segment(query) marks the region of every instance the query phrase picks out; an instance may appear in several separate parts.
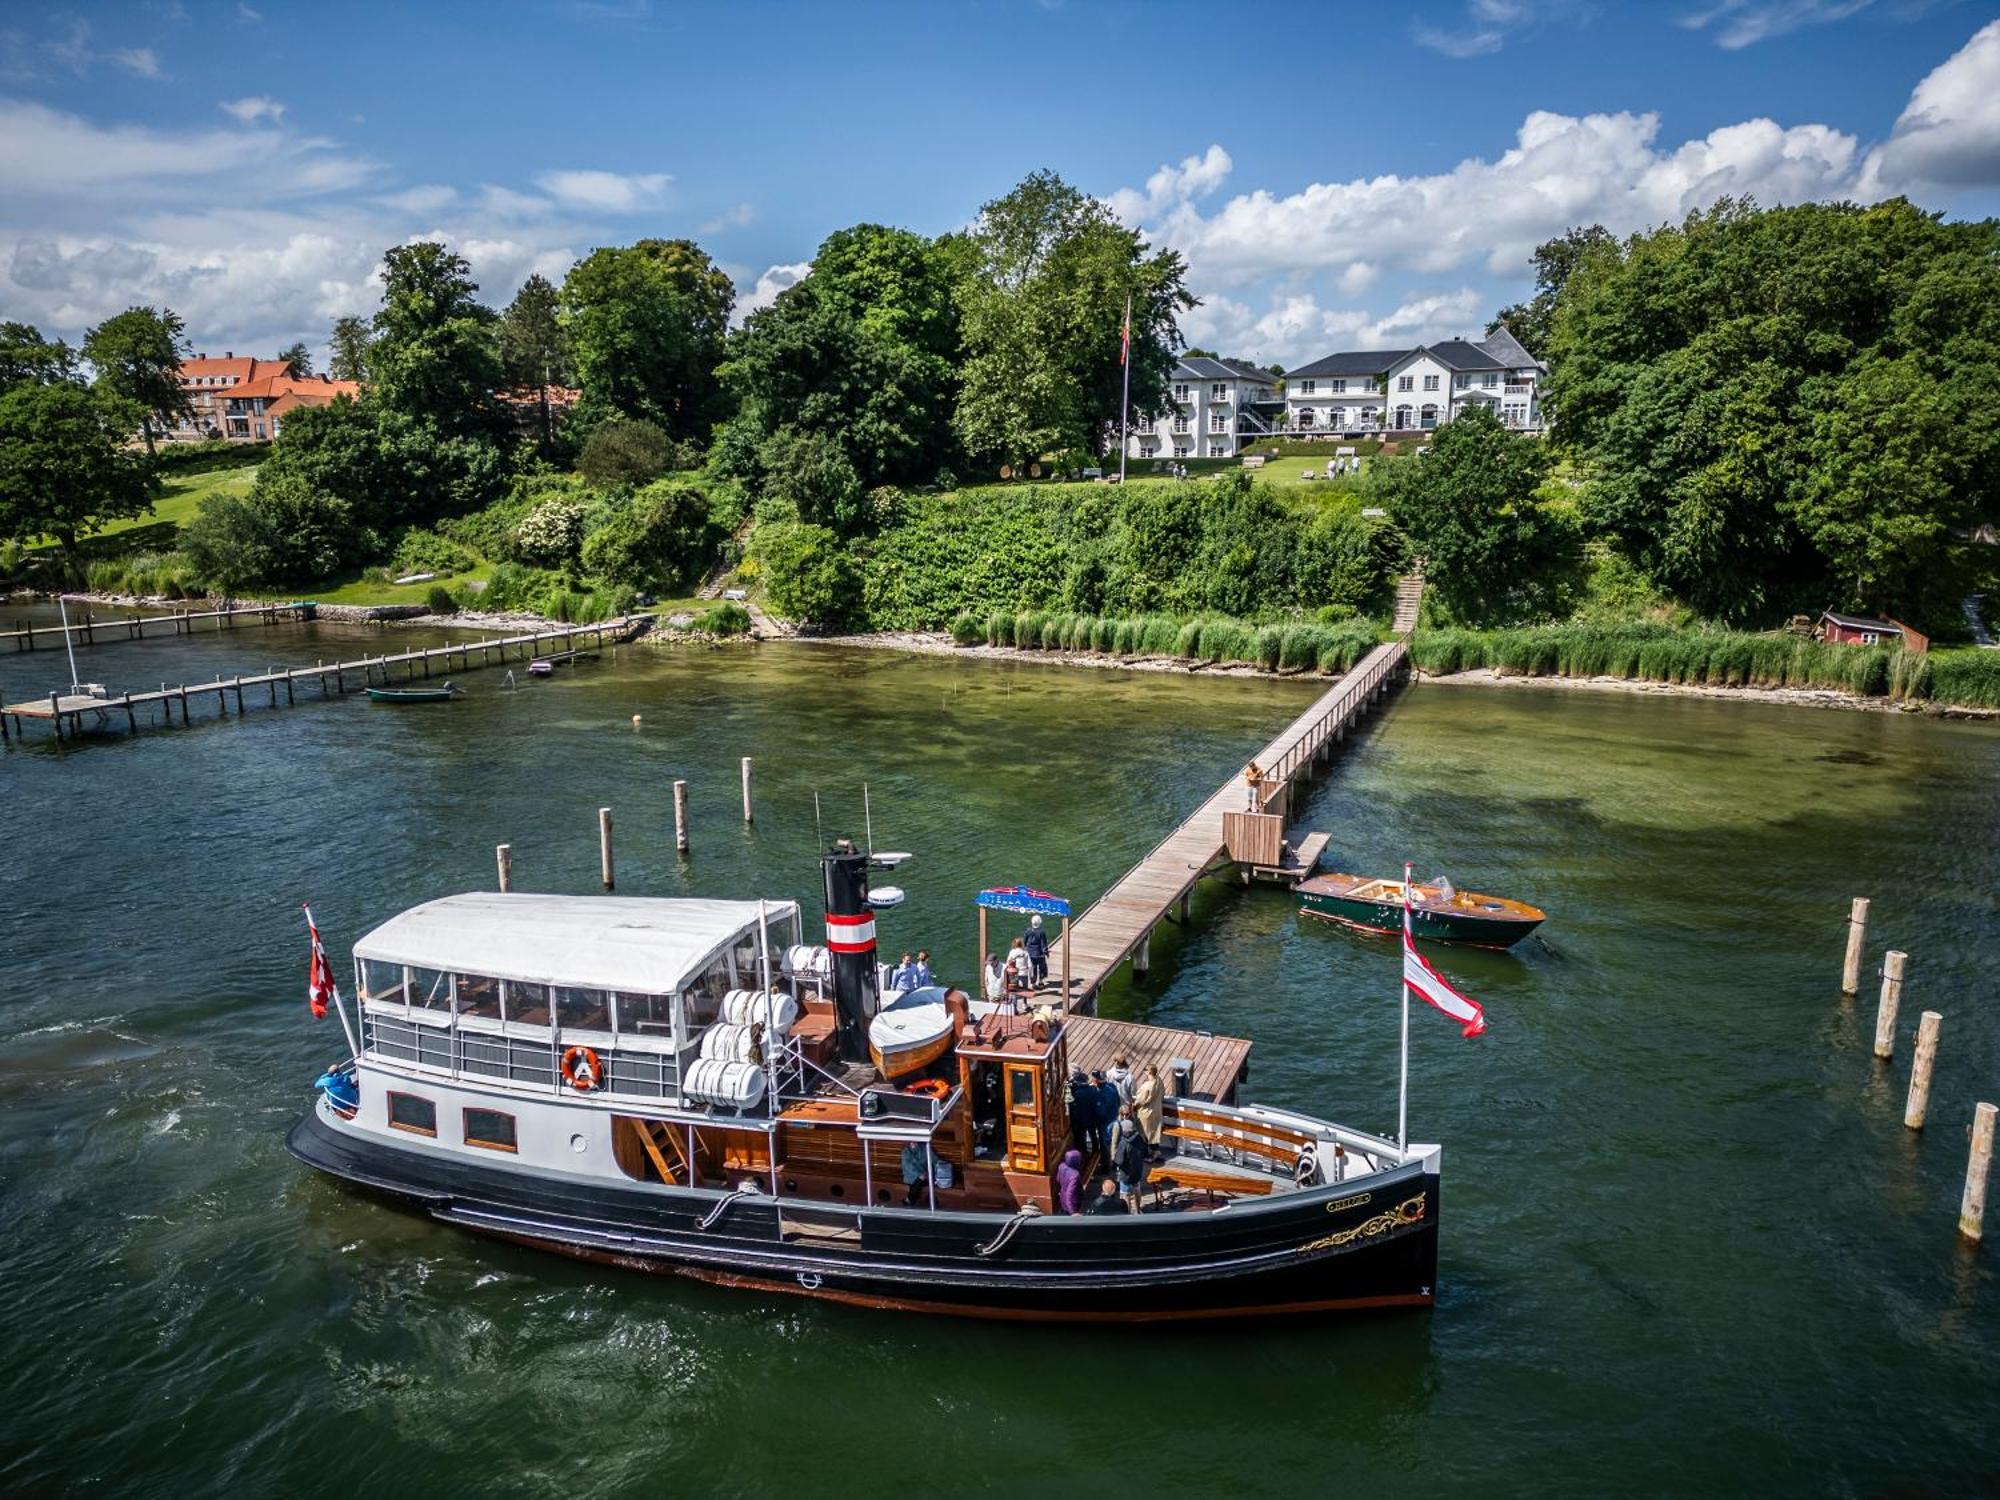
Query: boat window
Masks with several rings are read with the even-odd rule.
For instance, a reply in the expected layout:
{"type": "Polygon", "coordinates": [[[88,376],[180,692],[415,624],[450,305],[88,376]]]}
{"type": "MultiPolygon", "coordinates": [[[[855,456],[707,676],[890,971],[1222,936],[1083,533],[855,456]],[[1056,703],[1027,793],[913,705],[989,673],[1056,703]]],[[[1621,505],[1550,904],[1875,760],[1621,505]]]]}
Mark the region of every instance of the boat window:
{"type": "Polygon", "coordinates": [[[413,1008],[448,1012],[451,1007],[451,992],[450,975],[445,971],[426,968],[411,968],[409,972],[411,986],[409,998],[413,1008]]]}
{"type": "Polygon", "coordinates": [[[588,1030],[608,1033],[611,1028],[608,993],[600,990],[564,987],[555,991],[559,1026],[565,1030],[588,1030]]]}
{"type": "Polygon", "coordinates": [[[387,1096],[388,1122],[392,1128],[432,1137],[436,1135],[436,1106],[432,1100],[405,1093],[389,1092],[387,1096]]]}
{"type": "Polygon", "coordinates": [[[616,995],[618,1028],[620,1032],[659,1036],[671,1035],[671,996],[623,992],[616,995]]]}
{"type": "Polygon", "coordinates": [[[364,999],[400,1004],[403,999],[404,969],[402,965],[375,959],[362,959],[360,964],[364,999]]]}
{"type": "Polygon", "coordinates": [[[487,1109],[466,1108],[463,1112],[464,1138],[467,1144],[502,1151],[517,1152],[518,1148],[514,1115],[487,1109]]]}
{"type": "Polygon", "coordinates": [[[550,1024],[549,999],[547,986],[507,980],[502,987],[503,1020],[545,1027],[550,1024]]]}
{"type": "Polygon", "coordinates": [[[699,975],[684,986],[682,993],[690,1025],[705,1025],[714,1021],[719,1014],[722,999],[727,989],[733,987],[729,984],[727,955],[720,957],[699,975]]]}
{"type": "Polygon", "coordinates": [[[737,941],[731,950],[736,987],[761,988],[760,950],[756,931],[752,929],[737,941]]]}
{"type": "Polygon", "coordinates": [[[1008,1069],[1011,1108],[1032,1110],[1035,1105],[1035,1072],[1031,1069],[1015,1067],[1008,1069]]]}
{"type": "Polygon", "coordinates": [[[479,1016],[495,1019],[500,1018],[500,982],[492,978],[474,975],[457,975],[456,979],[457,993],[457,1007],[459,1014],[479,1016]]]}

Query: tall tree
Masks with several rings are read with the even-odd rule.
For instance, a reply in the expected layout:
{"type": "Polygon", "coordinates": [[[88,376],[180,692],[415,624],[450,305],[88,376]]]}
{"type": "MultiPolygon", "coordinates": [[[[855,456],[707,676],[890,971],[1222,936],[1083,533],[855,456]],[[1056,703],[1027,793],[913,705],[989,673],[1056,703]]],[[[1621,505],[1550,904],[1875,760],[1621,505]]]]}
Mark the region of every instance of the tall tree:
{"type": "Polygon", "coordinates": [[[83,342],[83,355],[95,369],[97,382],[102,388],[132,404],[140,412],[140,425],[149,455],[155,451],[153,423],[168,427],[192,410],[179,378],[179,367],[189,348],[181,318],[170,310],[134,306],[91,329],[83,342]]]}
{"type": "Polygon", "coordinates": [[[1536,359],[1545,358],[1552,333],[1555,309],[1563,289],[1574,272],[1593,254],[1615,252],[1616,240],[1602,225],[1574,228],[1538,246],[1533,256],[1537,291],[1529,301],[1502,308],[1485,330],[1490,336],[1504,324],[1536,359]]]}
{"type": "Polygon", "coordinates": [[[35,326],[13,321],[0,322],[0,392],[22,383],[47,383],[75,378],[76,354],[62,341],[46,341],[35,326]]]}
{"type": "Polygon", "coordinates": [[[1141,419],[1166,411],[1168,379],[1181,340],[1176,315],[1199,304],[1184,287],[1185,266],[1177,251],[1152,251],[1138,233],[1121,225],[1104,205],[1046,171],[1033,174],[1007,195],[986,205],[968,238],[972,270],[961,291],[965,353],[955,424],[963,445],[973,454],[1020,462],[1049,450],[1100,445],[1118,429],[1125,373],[1121,358],[1121,325],[1129,296],[1131,309],[1130,407],[1141,419]]]}
{"type": "Polygon", "coordinates": [[[375,398],[386,409],[447,435],[483,436],[496,434],[505,421],[494,395],[502,382],[497,315],[476,301],[468,262],[440,243],[420,241],[387,250],[383,264],[383,306],[374,319],[375,339],[367,357],[375,398]]]}
{"type": "Polygon", "coordinates": [[[599,249],[570,269],[560,295],[582,394],[578,419],[588,425],[615,415],[648,420],[676,439],[705,439],[722,411],[722,393],[712,373],[721,360],[735,290],[729,279],[693,241],[645,239],[629,247],[599,249]]]}
{"type": "Polygon", "coordinates": [[[572,362],[568,336],[560,321],[557,289],[539,273],[530,275],[502,317],[500,336],[506,384],[515,392],[532,387],[538,391],[540,442],[545,455],[554,445],[553,415],[547,389],[550,384],[568,386],[572,378],[572,362]]]}
{"type": "Polygon", "coordinates": [[[44,383],[22,382],[0,395],[0,535],[16,541],[46,535],[55,537],[71,570],[75,570],[77,542],[110,521],[143,514],[151,505],[154,485],[150,462],[127,450],[126,443],[145,415],[139,405],[103,387],[91,388],[71,379],[44,383]]]}
{"type": "Polygon", "coordinates": [[[302,380],[311,379],[313,375],[311,352],[304,340],[299,340],[279,351],[278,361],[287,365],[293,378],[302,380]]]}
{"type": "Polygon", "coordinates": [[[335,380],[362,381],[367,379],[367,360],[373,337],[369,320],[355,316],[344,316],[335,320],[331,331],[329,374],[335,380]]]}

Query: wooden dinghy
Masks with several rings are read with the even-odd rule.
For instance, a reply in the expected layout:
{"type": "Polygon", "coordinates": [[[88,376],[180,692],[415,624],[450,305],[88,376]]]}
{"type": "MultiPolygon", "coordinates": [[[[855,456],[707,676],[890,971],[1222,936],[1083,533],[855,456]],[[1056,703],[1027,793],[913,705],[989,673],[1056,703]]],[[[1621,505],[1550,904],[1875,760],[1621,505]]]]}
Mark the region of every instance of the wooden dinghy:
{"type": "Polygon", "coordinates": [[[402,704],[450,701],[461,693],[451,682],[447,681],[436,687],[406,688],[371,687],[366,690],[371,701],[402,704]]]}
{"type": "MultiPolygon", "coordinates": [[[[1543,910],[1508,898],[1458,890],[1444,879],[1429,883],[1413,883],[1409,890],[1413,932],[1416,938],[1504,949],[1516,943],[1546,920],[1543,910]]],[[[1298,886],[1303,912],[1375,934],[1400,931],[1404,898],[1404,881],[1330,872],[1307,880],[1298,886]]]]}
{"type": "Polygon", "coordinates": [[[964,1015],[965,997],[938,986],[903,992],[886,1001],[868,1025],[869,1054],[883,1077],[892,1081],[912,1074],[939,1060],[951,1047],[956,1029],[956,1017],[964,1015]]]}

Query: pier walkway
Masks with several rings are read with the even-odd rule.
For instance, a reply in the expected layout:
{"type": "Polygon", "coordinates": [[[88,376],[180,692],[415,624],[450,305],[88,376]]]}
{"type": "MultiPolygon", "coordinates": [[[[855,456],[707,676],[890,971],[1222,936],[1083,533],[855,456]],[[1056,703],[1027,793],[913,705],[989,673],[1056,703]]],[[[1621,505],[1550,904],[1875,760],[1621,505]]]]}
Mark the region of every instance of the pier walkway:
{"type": "MultiPolygon", "coordinates": [[[[314,618],[316,604],[304,601],[285,604],[265,604],[194,611],[177,611],[155,616],[124,616],[99,619],[87,614],[67,626],[68,643],[81,646],[95,645],[100,631],[113,641],[146,639],[149,626],[153,635],[194,635],[197,622],[214,620],[216,631],[232,629],[240,619],[266,625],[314,618]]],[[[0,643],[11,642],[16,651],[60,648],[66,643],[64,625],[23,625],[17,617],[15,630],[0,633],[0,643]]]]}
{"type": "Polygon", "coordinates": [[[1069,1009],[1092,1007],[1098,990],[1122,962],[1130,959],[1137,975],[1149,967],[1149,940],[1154,928],[1178,907],[1180,920],[1186,921],[1194,887],[1226,855],[1225,814],[1239,812],[1288,813],[1292,782],[1312,767],[1385,692],[1407,663],[1407,643],[1399,639],[1377,646],[1252,759],[1261,773],[1254,797],[1245,772],[1238,772],[1071,924],[1068,935],[1069,1009]]]}
{"type": "Polygon", "coordinates": [[[149,691],[102,697],[52,692],[43,698],[0,706],[0,740],[22,738],[27,722],[50,723],[58,740],[81,733],[86,719],[138,733],[141,728],[172,726],[177,705],[182,726],[190,723],[190,699],[203,703],[212,694],[218,714],[226,717],[232,695],[238,717],[245,712],[247,692],[263,689],[269,708],[296,703],[299,688],[317,685],[322,699],[378,686],[417,679],[467,672],[483,666],[533,660],[547,646],[572,650],[585,641],[596,647],[631,639],[651,622],[644,617],[625,617],[597,623],[336,662],[289,668],[149,691]]]}

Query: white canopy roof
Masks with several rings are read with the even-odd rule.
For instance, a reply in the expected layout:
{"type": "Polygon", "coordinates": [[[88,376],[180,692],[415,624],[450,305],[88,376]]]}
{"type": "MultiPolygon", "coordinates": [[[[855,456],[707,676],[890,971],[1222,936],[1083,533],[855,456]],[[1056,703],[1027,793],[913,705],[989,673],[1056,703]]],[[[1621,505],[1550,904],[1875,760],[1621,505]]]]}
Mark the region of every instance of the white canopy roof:
{"type": "MultiPolygon", "coordinates": [[[[485,893],[468,893],[438,899],[407,910],[368,933],[354,947],[358,958],[527,982],[659,994],[669,993],[697,974],[740,933],[756,931],[760,903],[750,901],[485,893]]],[[[765,921],[773,925],[797,913],[795,901],[763,902],[765,921]]],[[[784,934],[772,933],[774,948],[783,943],[784,934]]]]}

